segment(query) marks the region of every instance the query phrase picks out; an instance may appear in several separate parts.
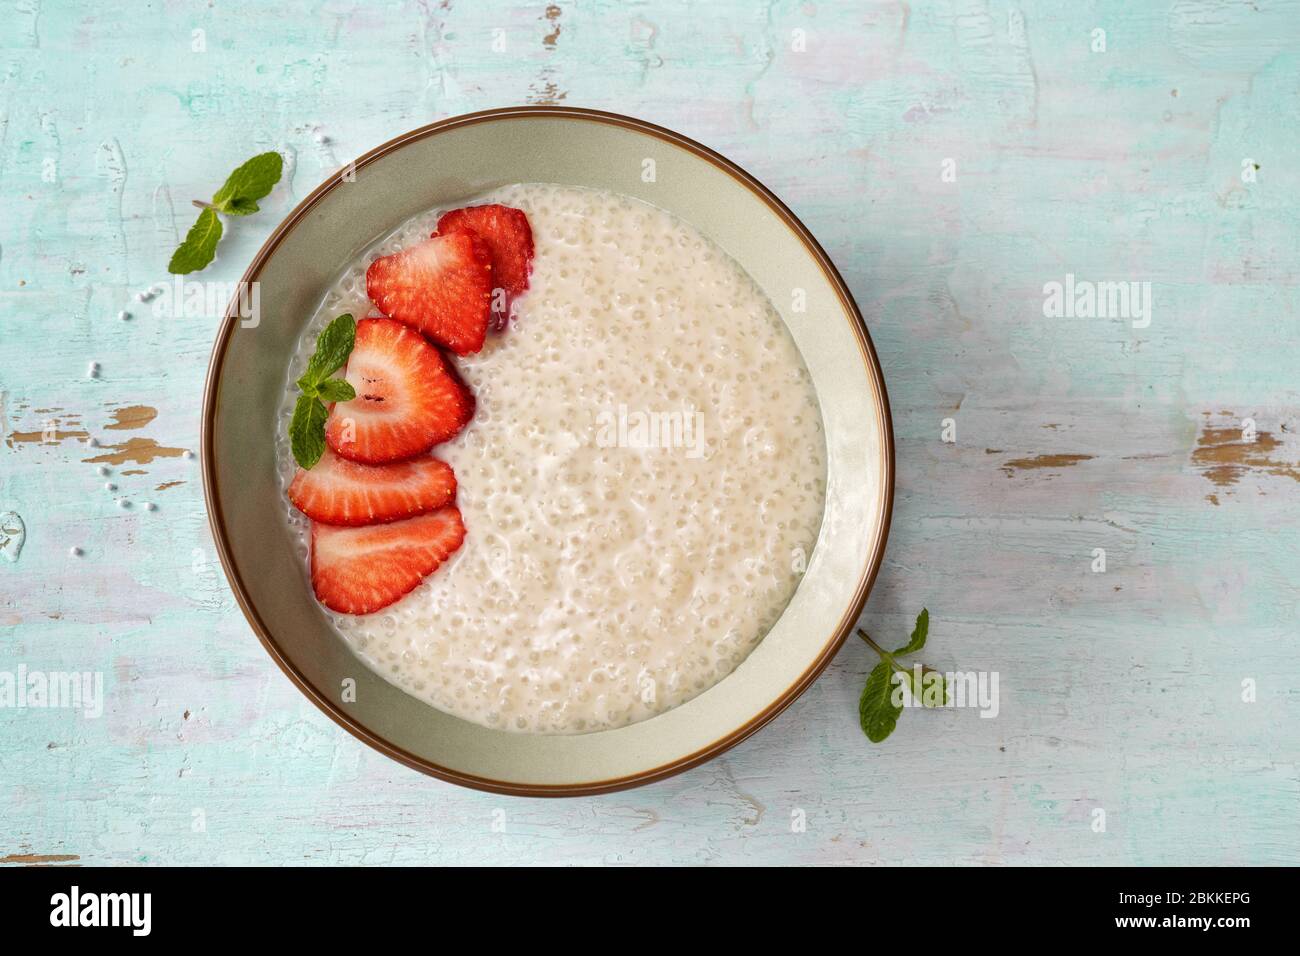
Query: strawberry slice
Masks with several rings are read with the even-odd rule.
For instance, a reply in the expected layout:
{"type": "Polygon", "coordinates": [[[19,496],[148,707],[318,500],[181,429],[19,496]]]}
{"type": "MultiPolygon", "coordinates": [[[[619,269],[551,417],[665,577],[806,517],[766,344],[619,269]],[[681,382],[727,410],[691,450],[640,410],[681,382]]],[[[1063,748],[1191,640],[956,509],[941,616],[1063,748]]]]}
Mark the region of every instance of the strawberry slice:
{"type": "Polygon", "coordinates": [[[311,558],[312,584],[317,597],[326,607],[345,614],[368,614],[390,605],[411,591],[460,547],[466,533],[459,511],[453,505],[426,514],[385,524],[348,528],[316,523],[312,525],[311,558]]]}
{"type": "Polygon", "coordinates": [[[392,318],[364,319],[357,323],[355,343],[347,364],[346,378],[356,391],[356,399],[334,404],[326,424],[327,446],[346,459],[367,464],[383,464],[419,455],[455,436],[472,417],[475,399],[442,354],[415,331],[392,318]]]}
{"type": "MultiPolygon", "coordinates": [[[[508,300],[523,294],[528,288],[534,249],[531,227],[525,213],[518,209],[498,204],[488,204],[457,209],[443,215],[438,221],[436,235],[441,236],[464,232],[474,233],[485,241],[490,251],[493,282],[504,291],[508,300]]],[[[493,301],[494,327],[503,328],[508,314],[508,303],[493,301]]]]}
{"type": "Polygon", "coordinates": [[[449,464],[426,455],[406,461],[382,465],[368,465],[348,460],[327,449],[312,470],[299,469],[288,489],[288,497],[297,509],[315,521],[327,524],[351,526],[388,522],[426,513],[448,504],[455,498],[456,480],[449,464]]]}
{"type": "Polygon", "coordinates": [[[426,240],[392,255],[379,258],[368,267],[366,279],[368,296],[384,315],[411,326],[458,355],[478,352],[484,343],[491,306],[492,275],[491,256],[487,244],[475,235],[463,232],[426,240]]]}

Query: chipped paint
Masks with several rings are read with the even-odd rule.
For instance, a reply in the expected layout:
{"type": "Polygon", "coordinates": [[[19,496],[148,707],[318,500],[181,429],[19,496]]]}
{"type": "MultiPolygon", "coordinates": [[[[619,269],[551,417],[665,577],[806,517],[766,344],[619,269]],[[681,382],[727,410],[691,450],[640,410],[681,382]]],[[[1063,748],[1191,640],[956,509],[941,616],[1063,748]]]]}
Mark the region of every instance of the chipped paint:
{"type": "Polygon", "coordinates": [[[155,487],[155,491],[161,491],[166,490],[170,488],[184,484],[185,480],[174,480],[161,483],[155,487]]]}
{"type": "Polygon", "coordinates": [[[141,428],[153,421],[158,415],[157,409],[146,405],[133,405],[114,409],[112,413],[114,421],[104,426],[108,430],[131,430],[141,428]]]}
{"type": "Polygon", "coordinates": [[[123,465],[129,461],[142,465],[149,464],[158,458],[182,457],[186,449],[159,445],[154,439],[135,437],[123,443],[103,446],[103,454],[81,460],[88,463],[100,463],[116,465],[123,465]]]}
{"type": "Polygon", "coordinates": [[[552,27],[551,31],[543,39],[543,45],[549,49],[555,49],[562,30],[559,20],[562,12],[560,6],[552,4],[547,7],[543,15],[544,19],[550,23],[552,27]]]}
{"type": "Polygon", "coordinates": [[[549,71],[545,71],[543,77],[531,87],[528,102],[537,105],[556,105],[567,98],[567,92],[562,91],[549,75],[549,71]]]}
{"type": "Polygon", "coordinates": [[[1043,454],[1030,458],[1024,458],[1009,460],[1000,467],[1009,475],[1018,470],[1027,470],[1070,467],[1084,461],[1092,460],[1093,456],[1082,454],[1055,454],[1043,454]]]}
{"type": "MultiPolygon", "coordinates": [[[[537,105],[555,105],[565,100],[569,94],[556,82],[554,67],[546,66],[540,71],[536,80],[530,85],[527,102],[537,105]]],[[[538,19],[547,22],[551,27],[550,32],[543,37],[542,44],[548,53],[555,53],[562,28],[559,21],[562,14],[561,7],[551,3],[538,19]]]]}
{"type": "Polygon", "coordinates": [[[80,860],[80,856],[73,854],[49,854],[15,853],[0,857],[0,865],[6,864],[35,866],[71,863],[80,860]]]}
{"type": "Polygon", "coordinates": [[[89,432],[82,429],[73,428],[61,429],[57,427],[51,430],[25,431],[18,431],[10,432],[6,437],[6,443],[11,448],[15,448],[20,444],[26,443],[55,445],[70,439],[77,440],[85,440],[89,438],[89,432]]]}
{"type": "Polygon", "coordinates": [[[1254,441],[1245,441],[1241,427],[1214,427],[1207,423],[1201,430],[1191,456],[1192,463],[1201,470],[1204,477],[1222,489],[1237,485],[1249,472],[1289,478],[1300,482],[1300,466],[1274,453],[1284,449],[1283,443],[1272,432],[1260,430],[1256,432],[1254,441]]]}

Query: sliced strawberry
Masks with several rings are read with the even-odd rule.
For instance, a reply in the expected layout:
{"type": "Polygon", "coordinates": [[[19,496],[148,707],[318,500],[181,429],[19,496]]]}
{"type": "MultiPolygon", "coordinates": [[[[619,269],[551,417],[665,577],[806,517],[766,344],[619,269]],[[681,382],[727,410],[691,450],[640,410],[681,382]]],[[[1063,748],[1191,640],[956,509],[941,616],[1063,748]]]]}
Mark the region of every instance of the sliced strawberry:
{"type": "Polygon", "coordinates": [[[416,456],[455,436],[472,417],[475,399],[442,354],[414,330],[392,319],[364,319],[357,323],[355,343],[347,364],[346,378],[356,391],[356,399],[334,404],[326,425],[327,446],[346,459],[367,464],[382,464],[416,456]]]}
{"type": "MultiPolygon", "coordinates": [[[[528,289],[534,249],[531,227],[525,213],[518,209],[498,204],[489,204],[456,209],[443,215],[438,221],[436,235],[449,235],[461,232],[471,232],[484,240],[490,251],[494,285],[503,289],[508,299],[513,299],[528,289]]],[[[499,328],[504,327],[509,303],[500,303],[494,299],[494,324],[499,328]]]]}
{"type": "Polygon", "coordinates": [[[456,482],[451,465],[427,455],[385,465],[369,465],[347,460],[327,449],[312,470],[299,469],[288,490],[288,497],[297,509],[315,521],[327,524],[352,526],[387,522],[412,517],[447,505],[455,498],[456,482]]]}
{"type": "Polygon", "coordinates": [[[490,312],[492,283],[490,252],[486,242],[471,233],[456,233],[451,235],[432,238],[394,254],[376,259],[367,269],[367,293],[376,306],[387,316],[411,326],[441,345],[460,355],[478,352],[484,343],[490,312]]]}
{"type": "Polygon", "coordinates": [[[460,513],[453,505],[423,515],[385,524],[350,528],[312,523],[311,566],[313,588],[320,602],[333,610],[348,614],[368,614],[390,605],[409,592],[459,548],[464,538],[465,530],[460,513]]]}

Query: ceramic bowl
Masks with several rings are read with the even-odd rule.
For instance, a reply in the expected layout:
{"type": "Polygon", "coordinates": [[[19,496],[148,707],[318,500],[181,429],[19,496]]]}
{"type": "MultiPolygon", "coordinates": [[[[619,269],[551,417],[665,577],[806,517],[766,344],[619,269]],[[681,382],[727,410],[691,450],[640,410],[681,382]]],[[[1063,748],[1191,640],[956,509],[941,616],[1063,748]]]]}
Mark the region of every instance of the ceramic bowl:
{"type": "Polygon", "coordinates": [[[405,134],[370,152],[312,192],[270,236],[243,278],[260,284],[260,322],[248,328],[231,305],[217,336],[204,396],[202,458],[205,495],[220,561],[249,623],[277,664],[316,705],[354,735],[394,759],[447,781],[496,792],[536,796],[598,793],[655,781],[714,757],[761,728],[805,690],[832,659],[861,612],[884,552],[892,502],[894,463],[890,416],[882,373],[860,313],[838,272],[811,234],[773,194],[735,164],[683,136],[639,120],[608,113],[560,107],[520,107],[455,117],[405,134]],[[789,328],[812,376],[825,425],[828,477],[824,521],[802,580],[778,623],[734,672],[698,697],[657,717],[618,729],[571,736],[519,734],[471,724],[409,696],[362,665],[333,630],[304,580],[286,518],[274,460],[274,438],[287,364],[297,338],[327,289],[363,249],[413,215],[515,182],[548,182],[620,192],[667,210],[692,224],[738,261],[764,290],[789,328]]]}

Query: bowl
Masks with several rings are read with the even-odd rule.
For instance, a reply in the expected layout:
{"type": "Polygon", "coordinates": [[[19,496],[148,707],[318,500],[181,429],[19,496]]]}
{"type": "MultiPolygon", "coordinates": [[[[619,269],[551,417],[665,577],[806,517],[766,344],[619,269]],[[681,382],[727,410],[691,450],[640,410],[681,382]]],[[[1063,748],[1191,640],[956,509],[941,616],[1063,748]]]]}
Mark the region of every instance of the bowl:
{"type": "Polygon", "coordinates": [[[371,151],[315,189],[268,238],[242,279],[260,286],[260,322],[240,320],[237,296],[221,322],[210,365],[203,405],[202,468],[206,503],[220,561],[248,622],[276,663],[321,710],[364,742],[401,763],[450,782],[493,792],[532,796],[582,795],[621,789],[661,779],[715,757],[767,724],[815,680],[853,629],[882,560],[892,507],[894,464],[890,415],[882,372],[862,317],[839,273],[811,234],[780,200],[745,171],[711,150],[677,133],[630,117],[589,110],[549,106],[499,109],[452,118],[404,134],[371,151]],[[388,683],[361,663],[335,631],[304,581],[277,476],[274,439],[286,368],[297,339],[330,284],[368,246],[417,212],[462,200],[514,182],[548,182],[620,192],[667,210],[693,225],[739,262],[770,298],[803,355],[821,406],[827,450],[827,487],[822,527],[802,579],[782,616],[739,667],[716,685],[677,708],[627,727],[578,735],[535,735],[490,729],[441,712],[388,683]]]}

